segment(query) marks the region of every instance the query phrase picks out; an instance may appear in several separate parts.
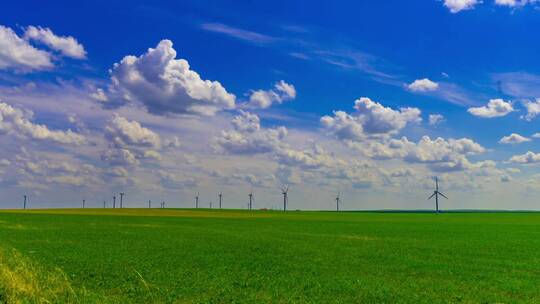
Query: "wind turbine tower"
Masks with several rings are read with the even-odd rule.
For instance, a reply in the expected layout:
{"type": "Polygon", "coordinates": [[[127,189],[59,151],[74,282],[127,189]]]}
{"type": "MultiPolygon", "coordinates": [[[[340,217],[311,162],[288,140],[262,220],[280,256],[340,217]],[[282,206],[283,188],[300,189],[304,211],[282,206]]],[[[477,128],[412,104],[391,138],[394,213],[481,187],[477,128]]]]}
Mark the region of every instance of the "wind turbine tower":
{"type": "Polygon", "coordinates": [[[198,192],[195,198],[196,208],[198,208],[199,198],[199,192],[198,192]]]}
{"type": "Polygon", "coordinates": [[[338,192],[336,198],[335,197],[336,203],[336,211],[340,211],[339,207],[340,197],[340,192],[338,192]]]}
{"type": "Polygon", "coordinates": [[[106,208],[106,201],[103,201],[103,208],[106,208]]]}
{"type": "Polygon", "coordinates": [[[120,194],[120,208],[123,208],[123,196],[126,194],[122,192],[118,194],[120,194]]]}
{"type": "Polygon", "coordinates": [[[84,210],[85,206],[85,199],[83,199],[82,202],[82,207],[84,210]]]}
{"type": "Polygon", "coordinates": [[[248,204],[249,210],[252,210],[254,195],[253,197],[253,192],[251,189],[251,192],[249,194],[249,206],[248,204]]]}
{"type": "Polygon", "coordinates": [[[219,197],[219,209],[222,209],[222,192],[220,192],[219,197]]]}
{"type": "Polygon", "coordinates": [[[443,193],[439,192],[438,179],[438,177],[435,177],[436,188],[435,189],[433,193],[428,199],[428,200],[432,198],[433,197],[435,197],[435,202],[436,212],[438,215],[439,211],[439,195],[447,199],[448,199],[443,193]]]}
{"type": "Polygon", "coordinates": [[[288,196],[289,186],[287,185],[286,187],[282,188],[283,200],[283,210],[286,211],[287,209],[288,200],[288,196]]]}
{"type": "Polygon", "coordinates": [[[148,203],[148,208],[151,208],[151,200],[149,200],[148,203]]]}
{"type": "Polygon", "coordinates": [[[27,201],[27,195],[25,195],[23,196],[24,200],[23,205],[23,209],[26,209],[27,201]]]}
{"type": "Polygon", "coordinates": [[[116,208],[116,196],[113,196],[113,209],[116,208]]]}

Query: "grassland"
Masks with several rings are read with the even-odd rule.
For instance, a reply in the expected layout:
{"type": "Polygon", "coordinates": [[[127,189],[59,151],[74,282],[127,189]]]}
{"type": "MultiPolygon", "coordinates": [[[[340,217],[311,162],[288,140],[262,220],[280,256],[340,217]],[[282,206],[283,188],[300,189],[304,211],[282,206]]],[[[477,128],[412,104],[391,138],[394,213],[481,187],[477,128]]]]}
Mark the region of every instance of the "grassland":
{"type": "Polygon", "coordinates": [[[76,209],[60,210],[0,211],[0,303],[250,303],[540,303],[540,213],[479,213],[431,214],[367,213],[240,211],[149,209],[76,209]]]}

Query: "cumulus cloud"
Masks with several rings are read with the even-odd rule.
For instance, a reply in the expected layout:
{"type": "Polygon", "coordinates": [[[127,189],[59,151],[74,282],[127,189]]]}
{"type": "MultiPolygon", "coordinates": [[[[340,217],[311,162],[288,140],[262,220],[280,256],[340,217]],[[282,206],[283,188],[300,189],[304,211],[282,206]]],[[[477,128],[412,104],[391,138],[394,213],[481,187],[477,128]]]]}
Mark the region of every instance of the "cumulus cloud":
{"type": "Polygon", "coordinates": [[[98,172],[97,168],[89,164],[85,164],[70,160],[60,159],[53,157],[46,153],[31,153],[25,149],[21,148],[10,163],[10,173],[8,179],[15,185],[23,186],[26,188],[37,190],[44,190],[54,185],[53,189],[58,190],[58,186],[73,186],[77,187],[86,186],[90,184],[95,185],[101,182],[96,176],[98,172]]]}
{"type": "Polygon", "coordinates": [[[94,92],[90,93],[90,97],[100,102],[108,102],[109,100],[105,92],[102,88],[97,88],[94,92]]]}
{"type": "MultiPolygon", "coordinates": [[[[160,136],[151,130],[142,126],[138,121],[131,121],[126,118],[119,115],[115,114],[105,128],[105,137],[109,143],[109,148],[102,153],[101,159],[114,166],[136,166],[140,164],[140,160],[151,160],[158,161],[162,160],[162,156],[158,151],[162,146],[160,136]]],[[[167,146],[172,143],[167,142],[167,146]]]]}
{"type": "Polygon", "coordinates": [[[501,99],[491,99],[486,106],[478,107],[472,107],[467,110],[472,115],[484,118],[488,118],[501,117],[506,115],[514,111],[513,106],[511,102],[506,102],[501,99]]]}
{"type": "Polygon", "coordinates": [[[333,116],[324,116],[319,120],[325,129],[338,138],[344,140],[349,140],[358,141],[364,138],[363,128],[356,118],[342,111],[335,111],[333,116]]]}
{"type": "Polygon", "coordinates": [[[382,160],[387,159],[400,159],[410,163],[421,163],[428,164],[432,170],[442,172],[466,170],[475,168],[476,165],[471,163],[465,156],[479,154],[485,152],[485,148],[479,144],[468,138],[454,139],[446,139],[439,137],[433,140],[428,136],[423,136],[417,143],[410,141],[405,137],[398,139],[390,139],[385,142],[372,142],[366,145],[352,145],[357,149],[370,158],[382,160]]]}
{"type": "Polygon", "coordinates": [[[418,79],[411,83],[407,86],[410,91],[417,92],[425,92],[434,91],[438,89],[439,85],[438,83],[434,82],[427,78],[423,78],[425,79],[418,79]]]}
{"type": "Polygon", "coordinates": [[[526,164],[539,163],[540,161],[540,153],[537,154],[533,152],[529,151],[527,153],[520,155],[516,155],[511,157],[509,161],[509,162],[513,163],[522,164],[526,164]]]}
{"type": "Polygon", "coordinates": [[[314,145],[311,149],[299,150],[291,149],[287,147],[284,147],[276,151],[276,157],[279,163],[299,167],[303,169],[312,169],[324,167],[333,167],[341,165],[346,165],[345,161],[339,159],[334,155],[327,152],[321,147],[318,145],[314,145]]]}
{"type": "Polygon", "coordinates": [[[32,114],[33,113],[16,108],[0,101],[0,133],[12,134],[21,137],[27,137],[38,140],[49,140],[64,144],[72,144],[79,145],[87,142],[84,136],[69,130],[65,131],[51,130],[45,125],[35,124],[31,122],[32,114]]]}
{"type": "Polygon", "coordinates": [[[407,124],[412,122],[417,123],[421,121],[420,110],[416,108],[407,107],[401,108],[397,111],[376,102],[368,98],[363,97],[355,101],[355,106],[353,107],[357,110],[358,116],[362,124],[364,131],[370,134],[392,133],[400,130],[406,126],[407,124]]]}
{"type": "Polygon", "coordinates": [[[476,0],[444,0],[444,6],[445,6],[453,13],[457,13],[464,10],[468,10],[473,9],[476,5],[480,3],[482,1],[476,0]]]}
{"type": "Polygon", "coordinates": [[[524,101],[523,104],[527,110],[527,114],[520,117],[521,118],[525,120],[530,121],[540,114],[540,98],[539,98],[534,101],[524,101]]]}
{"type": "Polygon", "coordinates": [[[228,93],[224,87],[218,81],[203,80],[198,73],[192,70],[187,60],[183,59],[176,59],[177,54],[170,40],[161,40],[156,48],[149,48],[147,52],[139,57],[133,56],[126,56],[119,63],[115,63],[110,71],[111,81],[106,93],[102,94],[98,91],[94,94],[104,104],[112,107],[135,101],[145,106],[150,113],[161,114],[174,113],[204,115],[211,116],[222,110],[235,108],[235,95],[228,93]]]}
{"type": "Polygon", "coordinates": [[[441,123],[445,121],[445,119],[443,115],[437,114],[430,114],[429,117],[429,125],[433,126],[441,123]]]}
{"type": "Polygon", "coordinates": [[[235,116],[231,121],[235,129],[240,132],[246,132],[251,133],[260,130],[260,118],[255,114],[246,111],[240,110],[240,115],[235,116]]]}
{"type": "Polygon", "coordinates": [[[160,148],[161,142],[159,135],[147,128],[141,126],[139,122],[135,121],[131,121],[119,115],[115,114],[105,129],[106,135],[112,143],[119,147],[132,146],[136,146],[156,148],[160,148]]]}
{"type": "Polygon", "coordinates": [[[531,141],[531,139],[527,138],[515,133],[510,134],[512,135],[502,137],[499,141],[499,143],[504,144],[517,144],[525,142],[531,141]]]}
{"type": "Polygon", "coordinates": [[[54,66],[51,55],[48,52],[37,49],[31,45],[25,40],[21,38],[10,28],[0,25],[0,69],[5,69],[26,72],[36,70],[44,70],[52,68],[54,66]]]}
{"type": "Polygon", "coordinates": [[[81,44],[74,38],[70,36],[58,36],[53,33],[50,28],[45,28],[32,26],[28,26],[23,37],[28,40],[38,41],[46,45],[52,49],[58,51],[65,56],[77,59],[86,59],[86,52],[81,44]]]}
{"type": "Polygon", "coordinates": [[[274,104],[280,104],[286,101],[296,98],[296,91],[294,86],[285,82],[282,80],[275,84],[274,89],[268,90],[261,90],[253,91],[250,95],[249,99],[248,106],[258,108],[267,108],[274,104]]]}
{"type": "Polygon", "coordinates": [[[121,148],[115,148],[113,149],[109,149],[105,151],[101,154],[101,159],[106,162],[113,166],[118,166],[122,167],[127,166],[135,166],[140,163],[136,156],[130,150],[121,148]]]}
{"type": "Polygon", "coordinates": [[[352,115],[342,111],[335,111],[333,116],[324,116],[319,120],[325,129],[338,138],[345,140],[359,140],[366,136],[375,136],[388,135],[397,133],[409,123],[417,123],[421,121],[421,111],[416,108],[407,107],[394,110],[368,98],[363,97],[355,101],[355,106],[356,112],[352,115]]]}
{"type": "Polygon", "coordinates": [[[285,127],[269,128],[260,128],[260,118],[256,115],[242,110],[239,115],[235,116],[232,121],[234,129],[230,130],[222,131],[220,136],[215,140],[219,149],[225,152],[235,154],[249,154],[266,153],[275,151],[283,144],[283,140],[288,132],[285,127]]]}

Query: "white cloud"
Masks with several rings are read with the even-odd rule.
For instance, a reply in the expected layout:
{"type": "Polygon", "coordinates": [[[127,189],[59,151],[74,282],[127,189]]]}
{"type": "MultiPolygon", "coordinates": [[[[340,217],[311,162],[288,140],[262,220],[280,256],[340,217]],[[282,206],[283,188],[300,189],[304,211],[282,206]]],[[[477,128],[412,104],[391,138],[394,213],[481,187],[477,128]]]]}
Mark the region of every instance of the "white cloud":
{"type": "Polygon", "coordinates": [[[482,1],[476,0],[444,0],[444,5],[453,13],[457,13],[463,10],[466,10],[473,9],[475,5],[479,4],[482,1]]]}
{"type": "Polygon", "coordinates": [[[65,56],[77,59],[86,59],[86,52],[81,44],[74,38],[70,36],[58,36],[53,33],[49,28],[45,28],[32,26],[28,26],[25,32],[24,39],[38,41],[46,45],[52,49],[58,51],[65,56]]]}
{"type": "Polygon", "coordinates": [[[159,135],[147,128],[141,126],[139,122],[135,121],[131,121],[119,115],[114,115],[110,122],[105,129],[106,135],[112,143],[113,142],[117,147],[136,146],[156,148],[160,148],[161,142],[159,135]]]}
{"type": "Polygon", "coordinates": [[[444,122],[445,120],[444,116],[440,114],[430,114],[429,117],[429,125],[433,126],[438,124],[444,122]]]}
{"type": "Polygon", "coordinates": [[[201,27],[205,30],[222,34],[239,39],[254,43],[260,44],[264,44],[272,42],[276,40],[275,38],[270,36],[242,29],[229,26],[224,24],[216,23],[204,23],[201,27]]]}
{"type": "Polygon", "coordinates": [[[524,101],[523,104],[527,110],[527,114],[520,117],[521,118],[525,120],[530,121],[540,114],[540,98],[538,98],[534,101],[524,101]]]}
{"type": "Polygon", "coordinates": [[[410,123],[417,123],[421,121],[420,113],[420,109],[407,107],[396,110],[384,106],[365,97],[363,97],[355,101],[354,107],[357,111],[352,115],[339,111],[334,112],[334,116],[323,116],[320,121],[324,128],[337,137],[346,140],[360,140],[366,135],[373,136],[377,136],[394,134],[398,132],[410,123]]]}
{"type": "Polygon", "coordinates": [[[312,169],[324,167],[334,167],[339,165],[344,166],[347,164],[344,161],[337,158],[333,155],[327,152],[321,147],[315,144],[311,149],[301,150],[296,150],[288,148],[282,148],[277,151],[276,156],[280,164],[283,164],[297,166],[303,169],[312,169]]]}
{"type": "MultiPolygon", "coordinates": [[[[117,114],[115,114],[110,120],[105,129],[105,136],[109,143],[109,148],[102,153],[101,159],[114,166],[138,166],[141,160],[156,161],[162,161],[163,158],[158,151],[162,147],[161,143],[161,139],[159,135],[151,130],[142,126],[138,121],[131,121],[117,114]]],[[[167,142],[167,146],[173,143],[167,142]]]]}
{"type": "Polygon", "coordinates": [[[442,172],[467,170],[475,168],[475,164],[471,163],[465,156],[479,154],[485,152],[485,148],[479,144],[468,138],[454,139],[445,139],[440,137],[433,140],[427,136],[423,136],[418,143],[410,141],[405,137],[398,139],[391,139],[385,142],[373,142],[366,144],[357,144],[353,146],[367,156],[376,159],[400,159],[410,163],[421,163],[428,164],[432,170],[442,172]]]}
{"type": "Polygon", "coordinates": [[[44,70],[52,68],[54,65],[52,61],[51,55],[47,52],[38,49],[29,44],[28,42],[21,38],[10,28],[0,25],[0,69],[7,69],[25,72],[36,70],[44,70]]]}
{"type": "Polygon", "coordinates": [[[484,118],[488,118],[501,117],[506,115],[514,111],[514,109],[511,102],[506,102],[501,99],[491,99],[486,106],[478,107],[472,107],[467,110],[472,115],[484,118]]]}
{"type": "Polygon", "coordinates": [[[100,98],[104,105],[116,106],[129,102],[137,102],[143,104],[150,112],[158,114],[172,113],[206,115],[211,116],[222,110],[235,108],[235,96],[227,92],[219,82],[215,81],[203,80],[198,73],[190,69],[189,63],[183,59],[176,59],[176,53],[170,40],[162,40],[155,48],[151,48],[144,54],[138,57],[132,56],[126,56],[120,62],[115,64],[111,70],[111,83],[108,89],[106,101],[100,98]]]}
{"type": "Polygon", "coordinates": [[[524,6],[528,4],[533,4],[538,2],[538,0],[495,0],[495,4],[500,6],[517,7],[524,6]]]}
{"type": "Polygon", "coordinates": [[[282,80],[275,84],[274,89],[265,91],[266,90],[260,90],[254,91],[250,94],[248,106],[262,109],[270,107],[274,103],[280,104],[286,101],[294,99],[296,96],[296,91],[294,86],[285,82],[282,80]]]}
{"type": "Polygon", "coordinates": [[[222,131],[220,136],[216,140],[217,145],[220,150],[233,154],[249,154],[266,153],[276,151],[283,143],[283,139],[288,133],[287,129],[283,127],[264,129],[260,127],[260,120],[257,115],[242,110],[239,115],[235,116],[232,121],[235,130],[230,130],[222,131]]]}
{"type": "Polygon", "coordinates": [[[105,102],[110,101],[105,93],[105,91],[101,88],[97,88],[95,91],[95,92],[90,93],[90,97],[91,97],[96,100],[101,102],[105,102]]]}
{"type": "Polygon", "coordinates": [[[29,120],[32,118],[32,113],[28,112],[24,112],[5,103],[0,102],[0,133],[13,134],[17,136],[21,136],[39,140],[50,140],[64,144],[74,144],[79,145],[85,143],[85,137],[70,130],[65,131],[49,130],[47,126],[33,123],[29,120]]]}
{"type": "Polygon", "coordinates": [[[409,123],[417,123],[421,121],[420,110],[416,108],[406,107],[401,108],[397,111],[376,102],[368,98],[363,97],[355,101],[355,109],[357,110],[358,116],[362,124],[364,131],[370,134],[376,134],[397,132],[403,128],[409,123]]]}
{"type": "Polygon", "coordinates": [[[120,148],[116,148],[112,149],[105,150],[101,155],[101,159],[107,162],[113,166],[134,166],[140,163],[136,156],[129,150],[120,148]]]}
{"type": "Polygon", "coordinates": [[[527,138],[515,133],[512,133],[512,134],[508,136],[504,136],[504,137],[500,139],[499,143],[504,144],[517,144],[525,142],[531,141],[531,139],[527,138]]]}
{"type": "Polygon", "coordinates": [[[255,114],[246,111],[240,110],[240,115],[235,116],[231,121],[234,127],[237,131],[251,133],[260,130],[260,118],[255,114]]]}
{"type": "Polygon", "coordinates": [[[540,138],[540,132],[536,132],[538,133],[535,133],[530,137],[535,138],[540,138]]]}
{"type": "Polygon", "coordinates": [[[540,162],[540,153],[537,154],[533,152],[529,151],[527,153],[520,155],[516,155],[511,157],[509,161],[509,162],[521,164],[527,164],[536,163],[540,162]]]}
{"type": "Polygon", "coordinates": [[[425,79],[420,79],[416,80],[408,85],[408,89],[414,92],[423,92],[434,91],[438,89],[439,85],[438,83],[434,82],[427,78],[423,78],[425,79]]]}
{"type": "Polygon", "coordinates": [[[349,140],[358,141],[364,138],[364,134],[362,126],[356,119],[356,118],[342,111],[335,111],[333,117],[329,116],[324,116],[319,120],[325,129],[338,138],[344,140],[349,140]]]}

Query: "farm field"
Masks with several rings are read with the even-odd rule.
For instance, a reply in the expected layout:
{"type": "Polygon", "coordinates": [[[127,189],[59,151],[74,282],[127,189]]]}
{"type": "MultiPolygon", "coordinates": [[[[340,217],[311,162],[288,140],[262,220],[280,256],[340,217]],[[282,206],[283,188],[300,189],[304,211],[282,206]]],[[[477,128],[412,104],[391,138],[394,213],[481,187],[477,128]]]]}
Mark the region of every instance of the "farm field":
{"type": "Polygon", "coordinates": [[[297,212],[221,210],[147,209],[61,209],[55,210],[0,211],[0,303],[64,303],[379,303],[540,303],[540,213],[447,213],[438,215],[425,213],[316,212],[297,212]]]}

